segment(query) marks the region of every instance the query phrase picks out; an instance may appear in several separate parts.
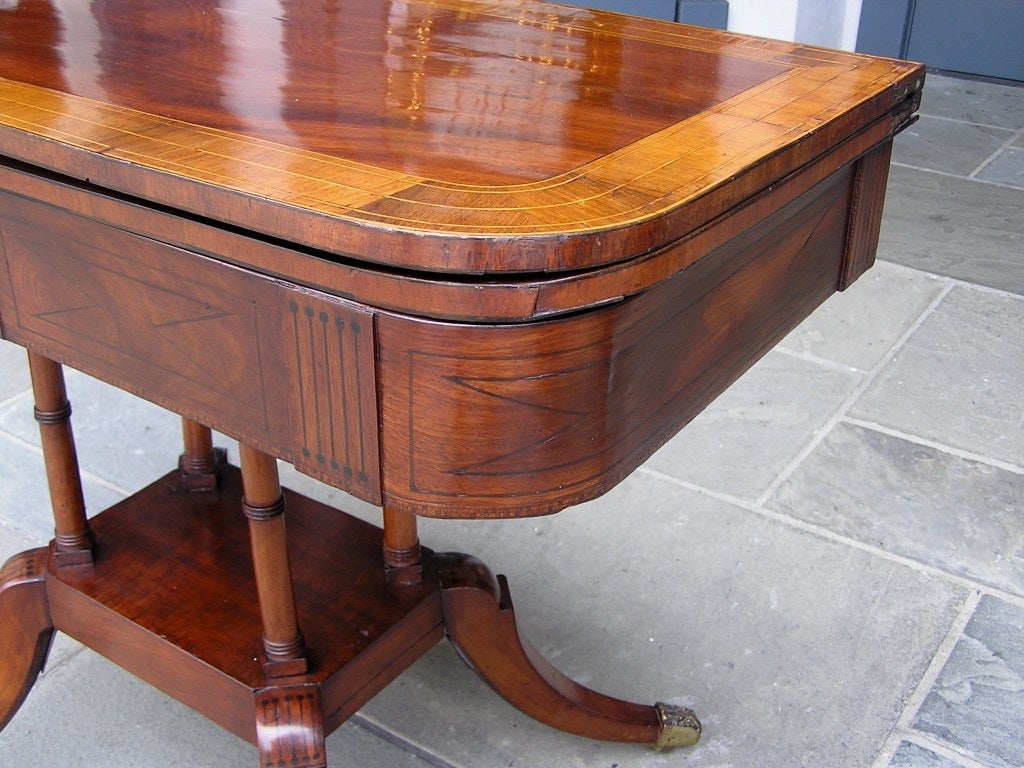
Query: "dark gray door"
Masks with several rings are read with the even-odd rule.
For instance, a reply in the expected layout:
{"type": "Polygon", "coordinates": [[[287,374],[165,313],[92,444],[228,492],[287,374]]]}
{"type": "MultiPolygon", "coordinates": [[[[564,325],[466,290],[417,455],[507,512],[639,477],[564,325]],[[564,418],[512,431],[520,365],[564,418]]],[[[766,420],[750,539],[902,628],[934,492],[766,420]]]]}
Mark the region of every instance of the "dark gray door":
{"type": "Polygon", "coordinates": [[[985,76],[1024,81],[1024,0],[864,0],[857,48],[861,51],[922,61],[929,67],[985,76]]]}

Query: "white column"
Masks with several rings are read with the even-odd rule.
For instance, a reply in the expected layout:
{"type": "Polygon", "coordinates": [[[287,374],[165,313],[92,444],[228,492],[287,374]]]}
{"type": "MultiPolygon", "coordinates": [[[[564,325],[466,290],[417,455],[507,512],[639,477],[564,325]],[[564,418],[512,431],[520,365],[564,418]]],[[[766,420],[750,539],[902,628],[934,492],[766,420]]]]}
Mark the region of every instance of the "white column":
{"type": "Polygon", "coordinates": [[[856,44],[862,0],[729,0],[729,30],[754,35],[848,50],[853,50],[856,44]]]}

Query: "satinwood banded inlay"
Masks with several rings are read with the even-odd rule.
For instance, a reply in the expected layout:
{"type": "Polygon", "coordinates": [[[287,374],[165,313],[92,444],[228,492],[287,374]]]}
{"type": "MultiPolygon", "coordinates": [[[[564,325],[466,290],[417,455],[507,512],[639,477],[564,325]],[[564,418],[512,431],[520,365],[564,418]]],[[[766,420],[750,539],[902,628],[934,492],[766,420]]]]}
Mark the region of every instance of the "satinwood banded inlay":
{"type": "Polygon", "coordinates": [[[919,69],[905,63],[544,3],[459,0],[352,0],[328,7],[295,1],[252,0],[243,12],[216,0],[179,10],[155,0],[132,4],[131,13],[114,0],[96,0],[82,14],[63,14],[42,3],[0,15],[0,40],[13,40],[0,63],[0,153],[200,215],[197,197],[216,197],[223,221],[327,251],[391,266],[446,272],[513,272],[586,269],[635,257],[653,237],[661,243],[687,235],[710,217],[807,165],[851,132],[880,119],[890,135],[893,106],[920,86],[919,69]],[[332,29],[314,50],[304,41],[332,29]]]}

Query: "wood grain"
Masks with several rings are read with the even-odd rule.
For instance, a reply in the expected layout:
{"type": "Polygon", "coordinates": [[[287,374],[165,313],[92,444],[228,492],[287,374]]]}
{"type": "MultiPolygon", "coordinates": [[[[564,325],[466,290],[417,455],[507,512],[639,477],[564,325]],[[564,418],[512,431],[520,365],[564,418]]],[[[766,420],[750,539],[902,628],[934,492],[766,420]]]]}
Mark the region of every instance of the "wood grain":
{"type": "Polygon", "coordinates": [[[374,0],[352,0],[333,11],[316,4],[288,2],[276,20],[277,2],[253,2],[242,15],[215,1],[185,5],[107,1],[90,4],[90,13],[66,19],[51,11],[0,13],[0,40],[9,41],[0,68],[0,154],[203,216],[214,206],[222,221],[338,254],[387,265],[432,271],[500,273],[580,269],[618,262],[692,231],[718,213],[802,167],[857,128],[886,115],[921,86],[921,68],[905,63],[535,2],[426,1],[391,7],[374,0]],[[314,28],[320,46],[302,44],[314,28]],[[251,41],[264,41],[256,56],[251,41]]]}
{"type": "Polygon", "coordinates": [[[365,307],[339,298],[308,291],[171,246],[0,191],[0,297],[4,337],[98,377],[295,464],[305,472],[371,501],[380,501],[373,316],[365,307]]]}
{"type": "Polygon", "coordinates": [[[381,313],[379,319],[384,505],[436,517],[502,517],[549,513],[604,493],[622,479],[710,402],[836,288],[843,253],[852,183],[851,167],[804,193],[772,216],[675,277],[634,298],[569,318],[532,324],[482,326],[433,323],[381,313]]]}
{"type": "Polygon", "coordinates": [[[0,14],[0,36],[12,43],[0,69],[0,163],[4,215],[0,223],[0,303],[5,337],[160,403],[399,515],[514,516],[551,512],[603,492],[627,474],[835,289],[847,285],[873,261],[892,136],[916,106],[923,76],[918,65],[533,2],[416,1],[400,5],[358,0],[338,6],[257,0],[242,14],[215,0],[183,5],[98,0],[74,19],[43,4],[0,14]],[[536,111],[551,108],[565,119],[539,120],[536,111]],[[342,70],[361,87],[338,89],[342,70]]]}
{"type": "Polygon", "coordinates": [[[656,708],[609,697],[579,684],[559,672],[519,633],[507,582],[501,575],[495,578],[481,562],[463,555],[446,553],[438,556],[446,633],[464,660],[500,695],[519,710],[548,725],[576,735],[603,740],[653,744],[659,739],[660,723],[656,708]]]}
{"type": "Polygon", "coordinates": [[[55,560],[62,565],[77,565],[91,562],[93,558],[93,543],[88,523],[76,449],[71,422],[71,406],[67,399],[62,366],[53,361],[31,352],[27,355],[35,400],[34,415],[38,422],[55,528],[55,560]]]}
{"type": "MultiPolygon", "coordinates": [[[[47,585],[53,625],[250,742],[257,741],[254,695],[271,687],[261,662],[263,631],[244,517],[241,513],[242,481],[238,469],[225,464],[217,492],[193,493],[184,488],[176,471],[92,519],[103,554],[91,568],[49,570],[47,585]]],[[[310,665],[309,673],[289,683],[319,686],[324,730],[329,733],[442,637],[442,621],[436,576],[430,568],[422,584],[394,588],[385,578],[381,530],[286,489],[295,592],[310,665]]]]}
{"type": "Polygon", "coordinates": [[[0,731],[4,728],[19,709],[45,663],[52,642],[53,629],[48,610],[44,580],[49,555],[47,549],[37,549],[15,555],[0,567],[0,658],[4,659],[0,667],[0,731]]]}
{"type": "Polygon", "coordinates": [[[844,290],[873,265],[878,244],[885,196],[882,192],[887,180],[892,148],[892,143],[886,143],[878,146],[859,160],[856,167],[844,262],[838,288],[844,290]]]}
{"type": "Polygon", "coordinates": [[[701,729],[690,711],[631,704],[584,689],[553,669],[518,634],[506,587],[469,557],[436,558],[417,542],[416,516],[487,518],[546,514],[604,493],[640,464],[834,291],[854,281],[874,261],[892,139],[917,109],[924,73],[919,65],[526,0],[252,0],[244,4],[222,0],[97,0],[76,4],[38,0],[0,6],[0,335],[30,349],[46,455],[71,512],[59,515],[57,544],[13,559],[0,573],[0,646],[16,662],[0,678],[0,722],[14,712],[41,666],[53,625],[259,746],[261,764],[326,765],[324,737],[448,632],[464,656],[513,704],[556,727],[596,738],[692,744],[701,729]],[[199,494],[187,472],[174,472],[89,521],[97,540],[94,563],[60,568],[60,544],[87,540],[60,371],[63,362],[182,414],[188,439],[182,466],[207,477],[199,494]],[[276,459],[384,508],[384,532],[279,486],[276,459]],[[212,458],[208,426],[241,440],[243,472],[212,458]]]}

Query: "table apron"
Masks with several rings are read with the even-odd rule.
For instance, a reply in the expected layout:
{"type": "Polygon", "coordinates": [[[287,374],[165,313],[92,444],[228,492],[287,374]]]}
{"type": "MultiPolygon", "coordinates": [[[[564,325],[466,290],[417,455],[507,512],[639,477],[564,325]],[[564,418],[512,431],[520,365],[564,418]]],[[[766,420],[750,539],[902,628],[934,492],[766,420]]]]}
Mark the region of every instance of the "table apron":
{"type": "MultiPolygon", "coordinates": [[[[717,223],[733,231],[694,263],[650,288],[612,304],[542,321],[503,324],[453,323],[376,308],[237,266],[42,202],[0,191],[0,328],[4,337],[235,437],[295,465],[297,469],[372,503],[434,517],[513,517],[546,514],[603,494],[635,469],[835,290],[845,288],[874,262],[891,142],[885,142],[795,195],[788,194],[757,223],[717,223]]],[[[245,234],[233,234],[236,249],[244,248],[245,234]]],[[[661,250],[667,259],[685,240],[661,250]]]]}
{"type": "Polygon", "coordinates": [[[885,162],[880,176],[866,180],[859,164],[850,164],[675,276],[630,299],[580,314],[534,324],[479,326],[434,322],[382,313],[378,319],[379,369],[382,417],[383,495],[387,506],[436,517],[515,517],[550,513],[605,493],[649,457],[826,298],[871,265],[880,212],[864,203],[862,219],[852,203],[865,187],[884,183],[885,162]]]}
{"type": "Polygon", "coordinates": [[[373,311],[356,303],[292,285],[49,206],[0,192],[0,318],[4,337],[253,445],[295,465],[300,470],[372,502],[381,502],[373,311]]]}

